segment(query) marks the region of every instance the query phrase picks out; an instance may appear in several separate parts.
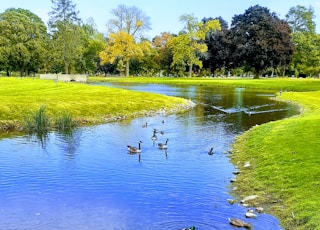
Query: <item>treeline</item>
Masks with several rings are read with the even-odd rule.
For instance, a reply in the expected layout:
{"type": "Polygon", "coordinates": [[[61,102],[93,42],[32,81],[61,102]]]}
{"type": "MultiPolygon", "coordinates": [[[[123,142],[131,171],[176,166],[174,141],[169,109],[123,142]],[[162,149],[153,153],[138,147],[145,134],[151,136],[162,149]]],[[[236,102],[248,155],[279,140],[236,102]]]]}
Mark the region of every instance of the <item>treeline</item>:
{"type": "Polygon", "coordinates": [[[11,8],[0,14],[0,71],[8,76],[16,72],[23,76],[39,73],[84,73],[92,75],[101,74],[107,75],[168,76],[300,76],[318,77],[320,72],[320,35],[316,33],[314,19],[314,11],[312,7],[307,8],[299,5],[291,8],[284,19],[280,19],[276,13],[271,13],[267,8],[256,5],[249,8],[242,14],[233,16],[230,27],[222,17],[204,18],[200,21],[192,14],[181,15],[180,20],[185,26],[178,34],[171,34],[164,32],[150,40],[144,38],[143,33],[150,28],[150,18],[142,11],[136,7],[129,7],[121,5],[111,11],[113,16],[108,23],[109,33],[106,37],[96,29],[93,19],[83,22],[78,16],[75,4],[70,0],[52,0],[52,10],[49,14],[50,19],[47,26],[39,17],[26,9],[17,9],[11,8]]]}

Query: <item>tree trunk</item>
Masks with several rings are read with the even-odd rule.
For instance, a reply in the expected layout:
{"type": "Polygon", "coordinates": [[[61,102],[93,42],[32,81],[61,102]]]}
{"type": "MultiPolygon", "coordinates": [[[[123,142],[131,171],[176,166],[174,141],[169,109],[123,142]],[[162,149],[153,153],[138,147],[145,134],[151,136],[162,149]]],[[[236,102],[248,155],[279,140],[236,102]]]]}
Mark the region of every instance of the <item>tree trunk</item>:
{"type": "Polygon", "coordinates": [[[192,70],[193,64],[190,64],[189,67],[189,77],[192,77],[192,70]]]}
{"type": "Polygon", "coordinates": [[[282,76],[285,77],[286,67],[287,66],[283,66],[283,71],[282,76]]]}
{"type": "Polygon", "coordinates": [[[24,69],[21,65],[20,70],[20,77],[23,77],[24,75],[24,69]]]}
{"type": "Polygon", "coordinates": [[[65,74],[69,74],[69,66],[67,62],[65,62],[65,74]]]}
{"type": "Polygon", "coordinates": [[[128,60],[130,59],[126,60],[126,77],[130,76],[129,75],[129,67],[130,61],[128,60]]]}

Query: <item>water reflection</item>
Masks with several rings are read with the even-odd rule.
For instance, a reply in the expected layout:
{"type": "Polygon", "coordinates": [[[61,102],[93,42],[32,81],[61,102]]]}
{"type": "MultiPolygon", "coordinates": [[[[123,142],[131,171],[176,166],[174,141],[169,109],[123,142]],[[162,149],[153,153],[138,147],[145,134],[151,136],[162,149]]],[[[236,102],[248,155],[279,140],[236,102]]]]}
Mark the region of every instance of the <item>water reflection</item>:
{"type": "MultiPolygon", "coordinates": [[[[195,87],[152,85],[145,86],[137,85],[126,85],[136,90],[151,91],[176,96],[190,98],[198,104],[191,112],[168,115],[164,114],[96,126],[80,128],[69,134],[49,133],[43,141],[31,136],[26,136],[2,139],[0,143],[0,182],[1,210],[0,229],[121,229],[125,230],[142,229],[181,229],[186,227],[195,226],[199,229],[234,229],[228,222],[229,217],[243,218],[247,209],[237,204],[231,205],[226,201],[231,198],[230,193],[230,181],[233,177],[234,166],[229,162],[228,155],[229,146],[237,135],[253,125],[288,116],[294,112],[288,105],[258,94],[270,94],[271,92],[257,92],[244,89],[215,88],[211,87],[195,87]],[[126,146],[142,140],[141,153],[129,154],[126,146]],[[166,139],[170,139],[167,149],[158,149],[158,143],[164,143],[166,139]],[[243,111],[257,111],[271,110],[267,117],[264,113],[249,114],[243,111]],[[151,139],[156,129],[157,140],[151,139]],[[211,147],[215,150],[213,155],[208,154],[211,147]]],[[[276,218],[266,214],[258,214],[258,218],[248,220],[257,229],[281,229],[276,218]]]]}

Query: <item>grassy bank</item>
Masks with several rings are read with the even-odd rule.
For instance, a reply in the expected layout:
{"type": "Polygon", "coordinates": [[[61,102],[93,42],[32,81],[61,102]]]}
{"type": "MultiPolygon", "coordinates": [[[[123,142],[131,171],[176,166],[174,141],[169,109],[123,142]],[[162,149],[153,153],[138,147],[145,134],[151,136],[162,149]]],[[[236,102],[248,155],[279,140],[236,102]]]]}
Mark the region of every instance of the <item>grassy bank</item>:
{"type": "Polygon", "coordinates": [[[261,79],[257,80],[249,79],[187,79],[137,78],[122,79],[108,78],[107,81],[120,81],[144,83],[196,84],[201,85],[208,85],[271,89],[280,90],[284,92],[279,98],[299,104],[302,108],[302,113],[298,116],[257,126],[239,136],[234,145],[231,160],[241,171],[234,184],[237,188],[234,193],[241,200],[244,196],[258,195],[258,199],[254,200],[252,205],[263,206],[267,212],[277,216],[285,229],[320,229],[320,214],[317,210],[320,206],[320,133],[320,79],[261,79]],[[244,163],[250,161],[250,168],[243,168],[244,163]]]}
{"type": "Polygon", "coordinates": [[[305,92],[301,93],[293,92],[283,94],[281,98],[299,103],[303,108],[303,112],[300,116],[269,123],[253,128],[239,137],[236,142],[233,149],[235,154],[232,157],[232,162],[237,164],[242,173],[238,176],[235,185],[238,189],[235,194],[243,196],[255,194],[259,196],[256,205],[262,205],[266,207],[269,212],[277,216],[281,221],[282,226],[286,229],[320,229],[320,214],[318,211],[320,204],[320,142],[319,138],[320,122],[320,91],[316,92],[305,92]],[[243,164],[249,160],[251,167],[244,169],[243,164]]]}
{"type": "Polygon", "coordinates": [[[294,91],[298,92],[309,91],[315,91],[320,89],[320,79],[284,78],[267,78],[263,79],[237,78],[231,79],[233,78],[164,78],[152,77],[154,78],[146,77],[132,77],[128,78],[110,77],[90,77],[89,80],[94,81],[121,82],[144,83],[171,84],[179,84],[202,85],[211,85],[225,87],[244,87],[249,88],[268,89],[272,89],[284,91],[294,91]]]}
{"type": "Polygon", "coordinates": [[[168,96],[147,93],[133,92],[126,90],[105,87],[103,86],[92,86],[83,84],[56,82],[49,80],[45,80],[26,78],[12,78],[2,77],[0,80],[0,126],[2,131],[7,131],[8,127],[13,129],[19,127],[24,127],[26,116],[44,106],[49,117],[54,118],[67,111],[78,122],[84,124],[94,124],[101,123],[115,119],[121,119],[147,115],[163,109],[167,111],[183,110],[190,106],[190,102],[182,98],[166,97],[168,96]]]}

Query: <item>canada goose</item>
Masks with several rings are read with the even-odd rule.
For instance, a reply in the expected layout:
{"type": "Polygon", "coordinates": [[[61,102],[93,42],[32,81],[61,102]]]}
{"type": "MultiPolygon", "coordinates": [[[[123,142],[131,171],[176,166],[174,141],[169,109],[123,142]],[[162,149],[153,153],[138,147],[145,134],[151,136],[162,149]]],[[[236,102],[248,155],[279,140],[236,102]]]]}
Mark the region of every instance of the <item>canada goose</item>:
{"type": "Polygon", "coordinates": [[[252,228],[250,227],[252,227],[250,223],[247,223],[239,219],[234,218],[230,218],[228,219],[230,223],[230,224],[238,227],[244,227],[250,229],[252,228]]]}
{"type": "Polygon", "coordinates": [[[213,149],[214,148],[211,148],[208,153],[209,155],[213,155],[214,154],[213,149]]]}
{"type": "Polygon", "coordinates": [[[157,134],[156,136],[157,130],[155,129],[154,128],[153,135],[151,138],[151,140],[155,141],[156,139],[157,141],[157,134]]]}
{"type": "Polygon", "coordinates": [[[158,143],[159,148],[162,149],[167,149],[167,147],[169,139],[167,139],[165,143],[158,143]]]}
{"type": "Polygon", "coordinates": [[[128,151],[131,153],[140,153],[141,151],[141,145],[142,141],[139,141],[138,144],[138,148],[133,146],[127,145],[128,151]]]}

